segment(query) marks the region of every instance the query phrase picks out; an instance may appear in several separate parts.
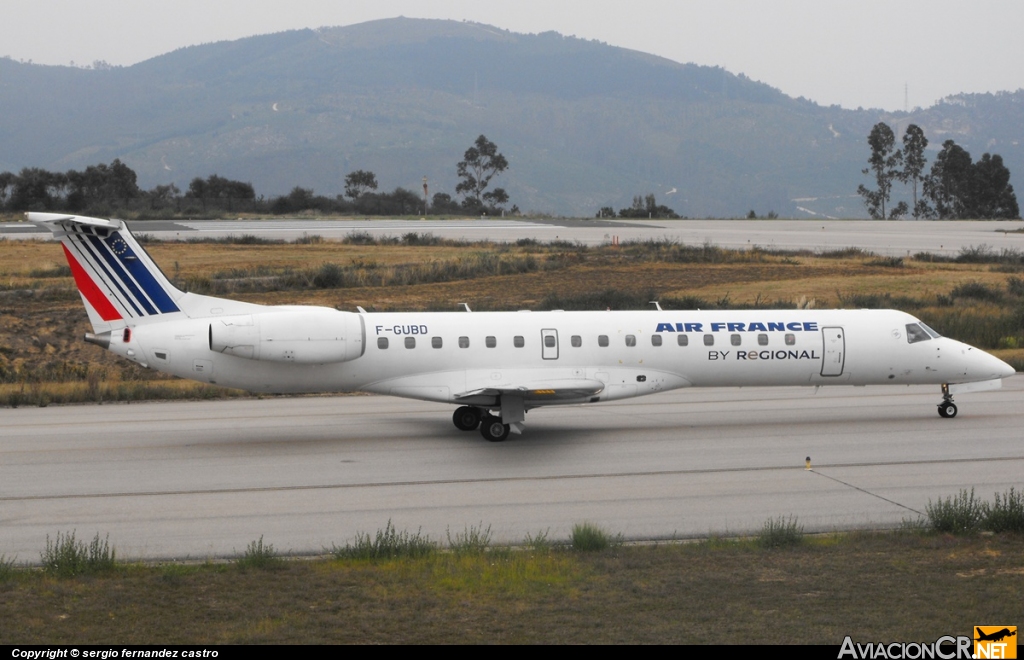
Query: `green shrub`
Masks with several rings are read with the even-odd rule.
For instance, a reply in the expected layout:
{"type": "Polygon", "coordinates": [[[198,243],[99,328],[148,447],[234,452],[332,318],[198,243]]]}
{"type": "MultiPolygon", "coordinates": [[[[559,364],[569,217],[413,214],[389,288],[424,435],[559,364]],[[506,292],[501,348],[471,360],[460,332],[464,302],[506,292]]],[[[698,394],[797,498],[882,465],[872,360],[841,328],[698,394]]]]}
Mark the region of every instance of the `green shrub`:
{"type": "Polygon", "coordinates": [[[74,531],[62,534],[58,532],[53,542],[47,534],[45,551],[40,555],[44,572],[60,577],[72,577],[77,575],[102,572],[111,570],[116,567],[115,551],[109,547],[108,536],[101,540],[98,532],[89,545],[76,539],[74,531]]]}
{"type": "Polygon", "coordinates": [[[572,529],[571,540],[572,548],[577,551],[586,552],[600,551],[605,550],[615,544],[623,542],[620,536],[613,537],[601,528],[589,522],[575,524],[572,529]]]}
{"type": "Polygon", "coordinates": [[[758,545],[765,548],[778,548],[799,545],[803,540],[804,529],[798,522],[796,517],[780,517],[766,520],[756,540],[758,545]]]}
{"type": "Polygon", "coordinates": [[[246,569],[250,568],[255,569],[266,569],[278,567],[283,564],[283,560],[279,557],[272,544],[264,544],[262,534],[258,541],[254,541],[250,542],[243,555],[235,561],[236,565],[240,568],[246,569]]]}
{"type": "Polygon", "coordinates": [[[1005,494],[995,493],[994,505],[985,504],[984,520],[981,525],[986,530],[994,532],[1024,532],[1024,494],[1012,488],[1005,494]]]}
{"type": "Polygon", "coordinates": [[[407,531],[397,532],[389,518],[384,530],[377,530],[375,537],[371,539],[370,534],[357,533],[354,544],[347,544],[343,547],[334,546],[330,552],[338,559],[363,559],[367,560],[382,559],[392,559],[402,557],[421,557],[429,555],[436,551],[436,544],[418,530],[415,534],[411,534],[407,531]]]}
{"type": "Polygon", "coordinates": [[[986,513],[986,504],[975,497],[973,487],[970,492],[962,489],[958,496],[949,496],[944,500],[940,498],[934,505],[930,499],[925,509],[931,529],[940,532],[961,535],[977,532],[980,528],[986,513]]]}

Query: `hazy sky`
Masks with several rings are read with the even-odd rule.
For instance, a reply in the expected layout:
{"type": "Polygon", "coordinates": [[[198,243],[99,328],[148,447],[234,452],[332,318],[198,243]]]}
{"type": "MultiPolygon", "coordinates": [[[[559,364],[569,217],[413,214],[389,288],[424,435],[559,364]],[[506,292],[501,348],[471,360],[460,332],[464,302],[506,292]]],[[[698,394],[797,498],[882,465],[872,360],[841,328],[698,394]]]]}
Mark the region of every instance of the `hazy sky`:
{"type": "Polygon", "coordinates": [[[519,32],[536,33],[550,30],[660,55],[676,61],[720,66],[774,86],[792,96],[804,96],[822,104],[903,109],[905,83],[909,86],[909,106],[927,106],[943,96],[960,92],[1012,91],[1024,87],[1024,1],[1020,0],[660,0],[491,0],[138,0],[4,0],[0,14],[0,55],[47,64],[90,63],[97,59],[126,66],[183,46],[298,28],[343,25],[396,16],[472,20],[519,32]]]}

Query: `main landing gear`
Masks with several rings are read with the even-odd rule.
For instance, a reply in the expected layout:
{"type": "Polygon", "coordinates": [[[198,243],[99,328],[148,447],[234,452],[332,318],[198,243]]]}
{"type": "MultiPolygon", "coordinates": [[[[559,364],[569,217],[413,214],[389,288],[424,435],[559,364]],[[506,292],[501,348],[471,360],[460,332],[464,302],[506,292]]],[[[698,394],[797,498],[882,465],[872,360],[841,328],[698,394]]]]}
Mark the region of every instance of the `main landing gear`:
{"type": "Polygon", "coordinates": [[[500,417],[493,416],[488,412],[479,408],[470,406],[458,407],[453,416],[453,423],[459,429],[465,431],[471,431],[479,428],[482,436],[487,440],[493,442],[502,442],[509,436],[511,429],[510,425],[503,423],[500,417]]]}
{"type": "Polygon", "coordinates": [[[958,410],[948,389],[948,384],[942,384],[942,391],[943,401],[938,406],[938,414],[943,418],[954,418],[957,414],[958,410]]]}

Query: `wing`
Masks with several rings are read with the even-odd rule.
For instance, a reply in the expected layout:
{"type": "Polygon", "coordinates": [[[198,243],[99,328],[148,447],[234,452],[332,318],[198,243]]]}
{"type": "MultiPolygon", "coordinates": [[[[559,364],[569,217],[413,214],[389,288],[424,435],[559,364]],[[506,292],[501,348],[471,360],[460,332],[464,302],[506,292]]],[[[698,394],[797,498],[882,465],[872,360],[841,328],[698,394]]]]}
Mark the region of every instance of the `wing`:
{"type": "Polygon", "coordinates": [[[471,403],[485,404],[493,401],[502,395],[511,395],[522,399],[527,408],[560,403],[585,402],[598,395],[604,390],[605,384],[600,381],[588,379],[557,379],[555,380],[533,380],[510,384],[506,382],[492,387],[483,387],[456,394],[453,398],[460,403],[471,403]]]}

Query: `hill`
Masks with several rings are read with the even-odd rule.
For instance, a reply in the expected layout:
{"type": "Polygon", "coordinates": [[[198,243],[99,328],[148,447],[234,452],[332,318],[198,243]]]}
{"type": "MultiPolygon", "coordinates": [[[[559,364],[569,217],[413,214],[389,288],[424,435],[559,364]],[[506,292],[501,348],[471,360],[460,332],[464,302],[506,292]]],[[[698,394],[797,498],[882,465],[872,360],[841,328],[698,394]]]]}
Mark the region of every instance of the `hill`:
{"type": "Polygon", "coordinates": [[[418,188],[425,174],[433,192],[455,193],[455,162],[480,133],[495,141],[512,166],[498,179],[521,209],[590,216],[601,206],[626,207],[634,194],[655,193],[659,201],[688,216],[732,216],[774,210],[784,215],[864,216],[863,206],[854,193],[869,152],[865,138],[875,121],[922,124],[934,148],[950,136],[978,158],[984,150],[1000,152],[1017,182],[1024,167],[1024,93],[959,96],[912,114],[823,107],[719,68],[677,63],[647,54],[553,33],[523,35],[476,23],[398,18],[345,27],[291,31],[181,49],[127,68],[82,69],[0,61],[0,171],[36,166],[59,171],[120,158],[138,172],[143,187],[172,182],[184,189],[191,178],[212,173],[252,182],[260,195],[282,194],[297,184],[330,195],[342,192],[344,174],[357,168],[375,171],[383,188],[418,188]]]}

